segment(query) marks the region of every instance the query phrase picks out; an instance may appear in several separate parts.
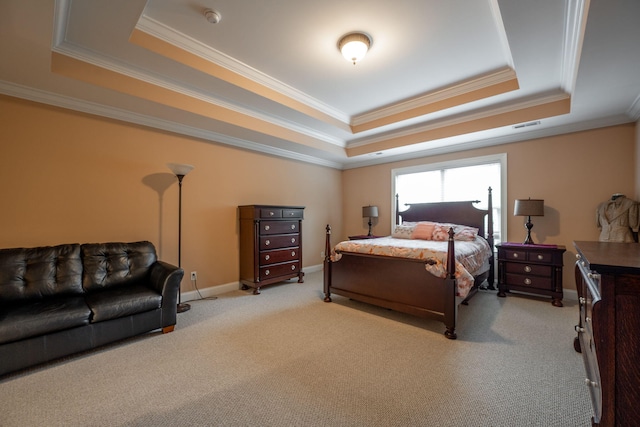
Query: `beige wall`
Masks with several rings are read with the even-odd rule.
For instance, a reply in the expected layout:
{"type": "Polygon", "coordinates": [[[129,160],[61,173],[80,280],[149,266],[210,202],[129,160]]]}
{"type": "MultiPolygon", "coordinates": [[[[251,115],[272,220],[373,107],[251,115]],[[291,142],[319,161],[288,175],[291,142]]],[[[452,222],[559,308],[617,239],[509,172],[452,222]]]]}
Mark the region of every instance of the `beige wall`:
{"type": "MultiPolygon", "coordinates": [[[[244,204],[282,204],[306,206],[303,228],[303,263],[305,267],[321,264],[320,252],[324,250],[325,225],[330,222],[341,233],[341,171],[263,155],[195,139],[8,97],[0,96],[0,193],[3,199],[0,214],[0,248],[23,247],[71,243],[150,240],[155,244],[161,259],[177,265],[178,181],[165,165],[169,162],[194,164],[195,168],[183,181],[182,265],[186,272],[198,271],[198,288],[238,282],[238,239],[237,206],[244,204]]],[[[188,278],[183,281],[183,291],[193,290],[188,278]]]]}
{"type": "Polygon", "coordinates": [[[597,240],[599,234],[595,224],[595,211],[599,203],[606,200],[615,192],[621,192],[633,198],[637,191],[635,150],[636,128],[635,124],[624,125],[462,152],[345,171],[343,180],[344,222],[345,233],[354,234],[364,232],[360,208],[370,203],[380,206],[380,218],[374,232],[382,235],[390,233],[391,197],[391,170],[395,168],[507,152],[508,175],[507,196],[507,241],[523,241],[526,236],[523,218],[513,216],[514,199],[530,197],[545,199],[545,216],[533,218],[534,225],[532,236],[535,242],[564,245],[568,248],[564,258],[564,288],[575,289],[573,270],[575,252],[572,242],[576,240],[597,240]]]}
{"type": "MultiPolygon", "coordinates": [[[[335,241],[348,235],[365,233],[367,226],[361,215],[362,205],[375,204],[380,207],[380,217],[374,230],[375,234],[389,234],[391,218],[391,169],[406,166],[500,153],[508,153],[508,208],[507,240],[521,241],[525,235],[522,218],[512,216],[514,199],[531,196],[545,199],[546,215],[534,220],[533,238],[536,242],[561,244],[567,247],[564,272],[565,288],[574,289],[572,266],[575,252],[571,243],[575,240],[597,240],[598,232],[595,226],[595,208],[615,191],[636,196],[640,188],[636,144],[640,140],[636,124],[624,125],[457,153],[344,171],[263,155],[195,139],[8,97],[0,96],[0,192],[3,202],[0,211],[0,248],[48,245],[63,243],[149,240],[156,244],[160,258],[177,264],[177,181],[165,166],[168,162],[191,163],[197,167],[184,179],[182,265],[187,272],[198,270],[198,288],[236,282],[238,273],[237,205],[254,203],[306,205],[303,227],[304,267],[321,264],[320,252],[324,250],[324,228],[327,223],[332,224],[335,241]]],[[[193,289],[187,278],[183,283],[184,292],[193,289]]]]}

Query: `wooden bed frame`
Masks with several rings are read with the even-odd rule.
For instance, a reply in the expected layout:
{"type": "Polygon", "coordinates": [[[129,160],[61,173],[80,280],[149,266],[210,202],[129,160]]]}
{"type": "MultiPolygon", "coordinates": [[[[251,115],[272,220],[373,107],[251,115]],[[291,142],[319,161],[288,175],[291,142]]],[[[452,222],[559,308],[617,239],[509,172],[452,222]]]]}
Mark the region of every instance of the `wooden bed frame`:
{"type": "MultiPolygon", "coordinates": [[[[327,229],[324,268],[324,302],[332,302],[331,293],[337,294],[359,301],[426,318],[432,318],[442,321],[446,327],[445,336],[451,339],[458,338],[455,331],[458,303],[466,304],[477,291],[485,279],[488,283],[487,289],[494,289],[494,266],[493,253],[489,259],[489,270],[476,278],[473,288],[462,302],[456,297],[455,268],[455,245],[451,229],[448,246],[447,263],[447,278],[439,278],[426,271],[424,260],[420,260],[343,252],[340,261],[333,262],[330,257],[333,247],[330,240],[331,228],[327,224],[327,229]]],[[[494,248],[491,187],[488,191],[488,210],[477,209],[474,205],[477,201],[407,204],[409,208],[400,213],[396,195],[396,224],[401,224],[400,219],[405,222],[429,221],[460,224],[478,228],[480,236],[485,236],[491,248],[494,248]],[[484,221],[485,217],[488,217],[486,231],[484,221]]]]}

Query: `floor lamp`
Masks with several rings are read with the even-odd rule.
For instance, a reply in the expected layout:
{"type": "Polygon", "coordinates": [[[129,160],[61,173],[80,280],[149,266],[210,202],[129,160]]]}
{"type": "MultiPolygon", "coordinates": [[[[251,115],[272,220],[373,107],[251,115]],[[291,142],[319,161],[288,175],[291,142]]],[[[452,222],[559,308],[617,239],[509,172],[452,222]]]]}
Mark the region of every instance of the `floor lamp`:
{"type": "MultiPolygon", "coordinates": [[[[179,204],[178,227],[178,267],[181,267],[181,238],[182,208],[182,181],[185,175],[187,175],[190,171],[194,169],[194,166],[186,164],[167,163],[167,167],[175,174],[178,179],[179,185],[179,204]]],[[[178,296],[177,312],[180,313],[190,310],[190,305],[185,303],[181,303],[181,289],[179,289],[178,296]]]]}

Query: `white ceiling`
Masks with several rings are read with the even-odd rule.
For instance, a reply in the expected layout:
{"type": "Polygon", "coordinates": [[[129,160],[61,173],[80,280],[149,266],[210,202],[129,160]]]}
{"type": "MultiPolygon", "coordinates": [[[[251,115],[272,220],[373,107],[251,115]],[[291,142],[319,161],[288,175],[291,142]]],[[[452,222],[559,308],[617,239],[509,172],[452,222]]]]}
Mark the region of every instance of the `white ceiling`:
{"type": "Polygon", "coordinates": [[[0,5],[0,93],[133,122],[221,143],[342,169],[435,154],[635,121],[640,118],[640,1],[634,0],[402,0],[323,0],[109,0],[1,0],[0,5]],[[356,30],[368,33],[374,41],[365,59],[356,66],[343,59],[336,45],[342,35],[356,30]],[[203,13],[206,8],[216,9],[223,18],[216,24],[208,23],[203,13]]]}

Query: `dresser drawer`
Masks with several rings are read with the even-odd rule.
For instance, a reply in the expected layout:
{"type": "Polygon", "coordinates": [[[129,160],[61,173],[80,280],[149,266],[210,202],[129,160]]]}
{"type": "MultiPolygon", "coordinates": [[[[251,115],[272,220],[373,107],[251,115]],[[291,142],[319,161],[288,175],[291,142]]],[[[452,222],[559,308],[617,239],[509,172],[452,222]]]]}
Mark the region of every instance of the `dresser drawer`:
{"type": "Polygon", "coordinates": [[[295,233],[299,232],[300,225],[299,221],[260,221],[260,234],[263,235],[279,234],[290,233],[295,233]]]}
{"type": "Polygon", "coordinates": [[[302,209],[283,209],[282,212],[282,217],[285,218],[291,218],[302,219],[304,210],[302,209]]]}
{"type": "Polygon", "coordinates": [[[260,265],[263,266],[279,263],[291,261],[297,261],[299,258],[299,247],[293,247],[293,248],[277,250],[265,251],[260,251],[260,265]]]}
{"type": "Polygon", "coordinates": [[[261,267],[260,266],[259,274],[260,280],[266,280],[275,277],[281,276],[290,275],[299,271],[299,261],[279,264],[277,264],[261,267]]]}
{"type": "Polygon", "coordinates": [[[508,263],[505,267],[507,273],[521,274],[526,275],[534,275],[539,276],[550,277],[552,273],[552,266],[521,263],[508,263]]]}
{"type": "Polygon", "coordinates": [[[261,208],[260,211],[260,218],[282,218],[282,209],[274,208],[261,208]]]}
{"type": "Polygon", "coordinates": [[[275,249],[298,246],[300,238],[299,234],[287,234],[285,235],[261,236],[259,246],[260,250],[266,250],[275,249]]]}
{"type": "Polygon", "coordinates": [[[551,277],[544,277],[531,275],[511,274],[507,273],[506,278],[507,284],[512,286],[527,287],[538,289],[542,289],[549,290],[553,289],[552,286],[553,283],[551,277]]]}

